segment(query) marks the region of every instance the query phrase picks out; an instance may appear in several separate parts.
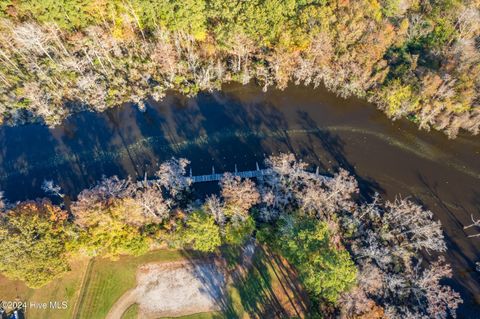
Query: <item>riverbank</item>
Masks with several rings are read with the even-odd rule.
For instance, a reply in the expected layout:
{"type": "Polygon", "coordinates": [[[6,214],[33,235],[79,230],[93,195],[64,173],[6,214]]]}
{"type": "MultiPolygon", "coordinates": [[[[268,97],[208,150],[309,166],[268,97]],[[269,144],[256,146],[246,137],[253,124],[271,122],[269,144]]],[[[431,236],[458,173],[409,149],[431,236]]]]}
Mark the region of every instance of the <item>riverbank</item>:
{"type": "Polygon", "coordinates": [[[169,89],[190,96],[220,88],[222,84],[233,82],[246,84],[253,80],[265,90],[273,88],[285,89],[290,83],[325,87],[343,97],[356,96],[372,102],[390,119],[408,118],[420,128],[441,131],[453,138],[461,132],[480,133],[479,93],[480,57],[477,40],[480,34],[478,2],[472,1],[445,1],[430,3],[415,1],[393,2],[361,0],[320,2],[290,1],[258,1],[225,3],[217,0],[190,2],[111,1],[78,4],[67,0],[65,4],[47,3],[36,5],[8,0],[0,6],[0,66],[0,122],[18,124],[38,119],[49,125],[59,125],[64,118],[81,110],[103,111],[130,101],[145,110],[144,101],[150,97],[160,102],[169,89]]]}
{"type": "Polygon", "coordinates": [[[448,261],[454,268],[454,287],[461,292],[465,302],[459,309],[459,317],[470,318],[478,311],[479,279],[473,264],[479,259],[478,238],[469,239],[462,226],[472,223],[469,215],[477,213],[478,203],[480,142],[476,137],[462,136],[451,142],[441,133],[418,131],[414,125],[406,121],[391,122],[378,111],[356,99],[343,100],[325,91],[293,86],[283,91],[274,90],[264,93],[256,86],[231,85],[213,94],[201,94],[196,98],[191,99],[169,94],[162,103],[149,102],[145,114],[128,105],[101,113],[81,113],[67,119],[62,127],[50,129],[40,125],[29,125],[22,127],[2,127],[1,185],[7,197],[16,200],[45,196],[40,187],[44,179],[53,180],[60,184],[65,192],[74,197],[81,189],[92,186],[104,174],[143,178],[144,172],[152,173],[156,164],[173,156],[191,158],[194,174],[208,174],[214,164],[217,172],[233,171],[235,162],[240,170],[251,170],[268,155],[282,151],[292,151],[309,163],[320,166],[322,172],[327,172],[337,167],[344,167],[357,176],[363,196],[368,196],[376,191],[389,200],[398,194],[419,200],[442,222],[449,248],[448,261]]]}

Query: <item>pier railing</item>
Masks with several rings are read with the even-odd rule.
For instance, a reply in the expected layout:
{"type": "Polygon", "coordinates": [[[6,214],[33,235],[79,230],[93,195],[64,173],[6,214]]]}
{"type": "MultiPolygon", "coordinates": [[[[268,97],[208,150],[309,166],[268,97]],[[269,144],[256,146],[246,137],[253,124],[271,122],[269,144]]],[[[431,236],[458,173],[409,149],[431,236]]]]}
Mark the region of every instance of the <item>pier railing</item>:
{"type": "MultiPolygon", "coordinates": [[[[270,171],[269,169],[262,169],[260,170],[247,171],[235,172],[225,172],[231,174],[235,176],[238,176],[242,178],[260,178],[265,175],[269,175],[270,171]]],[[[219,181],[223,178],[225,173],[211,173],[213,174],[204,175],[190,176],[192,183],[206,182],[219,181]]]]}
{"type": "MultiPolygon", "coordinates": [[[[191,167],[190,169],[188,178],[190,178],[193,184],[194,183],[211,182],[218,181],[222,180],[225,174],[230,174],[234,176],[238,176],[242,178],[255,178],[259,179],[263,177],[272,173],[272,169],[260,169],[258,163],[256,163],[256,169],[254,170],[242,171],[238,171],[235,164],[235,170],[232,172],[215,173],[215,168],[212,165],[212,173],[203,175],[193,175],[191,167]]],[[[320,176],[325,179],[328,179],[328,177],[319,174],[319,169],[317,166],[315,173],[307,173],[313,175],[320,176]]],[[[137,183],[147,183],[149,184],[155,181],[145,179],[144,181],[140,181],[137,183]]]]}

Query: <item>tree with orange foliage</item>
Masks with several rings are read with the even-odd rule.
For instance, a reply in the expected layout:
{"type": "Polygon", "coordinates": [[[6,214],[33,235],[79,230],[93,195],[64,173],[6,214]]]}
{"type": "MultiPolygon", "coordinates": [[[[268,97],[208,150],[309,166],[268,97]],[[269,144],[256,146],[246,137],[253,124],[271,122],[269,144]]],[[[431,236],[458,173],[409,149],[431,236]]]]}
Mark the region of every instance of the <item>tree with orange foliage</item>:
{"type": "Polygon", "coordinates": [[[54,205],[48,200],[23,202],[8,210],[0,216],[0,272],[10,278],[22,280],[30,287],[40,287],[55,278],[60,276],[68,269],[66,243],[69,239],[67,219],[67,212],[54,205]]]}

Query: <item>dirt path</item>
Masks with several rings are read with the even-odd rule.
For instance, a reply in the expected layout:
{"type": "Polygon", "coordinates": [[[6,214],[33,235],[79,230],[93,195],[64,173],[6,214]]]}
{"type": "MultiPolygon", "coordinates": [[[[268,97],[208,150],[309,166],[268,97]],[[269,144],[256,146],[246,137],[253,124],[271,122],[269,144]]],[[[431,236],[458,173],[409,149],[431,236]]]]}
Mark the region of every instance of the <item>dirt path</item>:
{"type": "Polygon", "coordinates": [[[123,295],[120,298],[114,305],[110,310],[106,317],[106,319],[120,319],[125,311],[139,299],[139,291],[135,288],[128,291],[123,295]]]}
{"type": "Polygon", "coordinates": [[[167,316],[179,316],[192,314],[200,312],[207,312],[219,310],[219,302],[223,297],[226,284],[225,276],[213,260],[194,261],[190,260],[165,263],[151,263],[140,266],[137,272],[137,287],[128,291],[112,306],[105,319],[119,319],[130,306],[136,302],[139,306],[139,313],[141,318],[155,318],[167,316]]]}

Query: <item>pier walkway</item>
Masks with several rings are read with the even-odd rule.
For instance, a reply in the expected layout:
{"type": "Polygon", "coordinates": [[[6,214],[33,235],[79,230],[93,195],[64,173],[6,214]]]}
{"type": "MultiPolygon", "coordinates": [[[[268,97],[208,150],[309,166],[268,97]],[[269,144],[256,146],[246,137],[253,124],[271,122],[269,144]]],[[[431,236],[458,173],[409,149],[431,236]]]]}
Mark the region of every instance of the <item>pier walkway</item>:
{"type": "MultiPolygon", "coordinates": [[[[242,171],[238,171],[236,164],[234,172],[230,172],[216,173],[214,168],[212,165],[212,173],[203,175],[193,175],[190,167],[189,176],[190,180],[191,178],[192,183],[212,182],[217,181],[221,181],[225,174],[230,174],[234,176],[238,176],[242,178],[261,178],[272,173],[271,169],[260,169],[258,163],[256,163],[256,170],[242,171]]],[[[147,181],[146,176],[144,181],[138,181],[139,185],[143,183],[147,183],[149,184],[155,182],[152,180],[147,181]]],[[[315,173],[307,173],[314,175],[319,176],[319,169],[318,166],[315,173]]],[[[330,178],[325,176],[321,175],[321,177],[328,180],[330,178]]]]}

